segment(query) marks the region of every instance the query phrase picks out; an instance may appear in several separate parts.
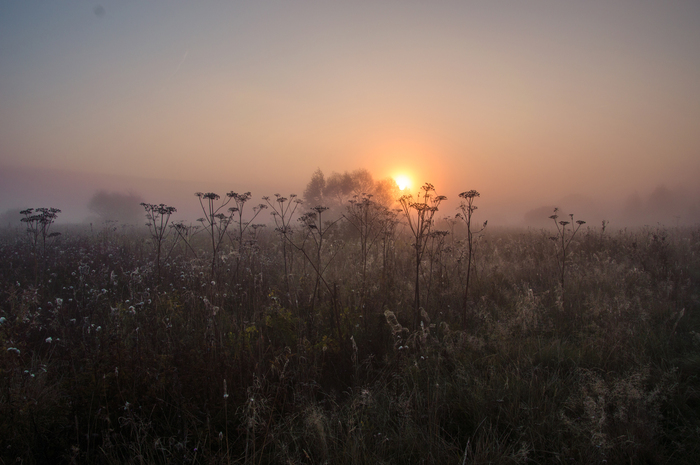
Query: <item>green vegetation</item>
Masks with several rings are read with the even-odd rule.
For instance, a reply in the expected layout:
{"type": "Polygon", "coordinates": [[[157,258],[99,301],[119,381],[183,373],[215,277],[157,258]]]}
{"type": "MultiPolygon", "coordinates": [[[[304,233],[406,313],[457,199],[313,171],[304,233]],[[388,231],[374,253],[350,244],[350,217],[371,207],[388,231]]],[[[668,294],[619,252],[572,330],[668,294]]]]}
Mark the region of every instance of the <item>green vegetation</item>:
{"type": "Polygon", "coordinates": [[[465,220],[442,225],[433,219],[441,197],[426,197],[399,212],[375,203],[372,195],[354,194],[343,215],[326,218],[325,207],[301,204],[294,196],[265,198],[278,227],[263,228],[244,218],[243,205],[251,196],[230,193],[222,203],[216,194],[198,194],[205,215],[200,229],[169,220],[175,208],[146,203],[150,228],[61,229],[61,236],[48,232],[53,218],[29,220],[29,234],[7,231],[0,239],[0,463],[404,464],[521,463],[700,463],[700,228],[657,228],[616,232],[560,223],[558,232],[534,230],[472,229],[473,195],[466,192],[465,220]],[[402,224],[429,207],[428,224],[402,224]],[[224,209],[232,198],[237,207],[224,209]]]}

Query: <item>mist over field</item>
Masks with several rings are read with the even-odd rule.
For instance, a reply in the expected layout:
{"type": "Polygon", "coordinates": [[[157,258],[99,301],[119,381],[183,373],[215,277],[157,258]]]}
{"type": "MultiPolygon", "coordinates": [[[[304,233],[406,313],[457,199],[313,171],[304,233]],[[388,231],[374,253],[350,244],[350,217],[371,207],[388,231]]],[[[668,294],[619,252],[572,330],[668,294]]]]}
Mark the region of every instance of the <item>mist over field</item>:
{"type": "MultiPolygon", "coordinates": [[[[52,190],[87,203],[89,225],[57,224],[64,212],[49,208],[29,209],[1,219],[17,225],[0,230],[0,417],[0,459],[5,462],[50,463],[366,463],[551,463],[698,463],[700,336],[700,235],[697,223],[613,229],[614,223],[589,224],[596,210],[589,199],[573,196],[561,201],[584,214],[571,217],[549,204],[525,213],[526,228],[504,228],[483,218],[500,211],[493,203],[486,209],[476,189],[459,193],[460,213],[441,219],[448,201],[429,184],[387,209],[404,179],[375,180],[367,170],[328,174],[316,169],[302,193],[306,206],[290,195],[273,195],[263,201],[241,192],[221,196],[204,192],[184,197],[176,193],[190,184],[115,177],[94,178],[86,187],[76,175],[48,171],[43,183],[60,175],[79,188],[53,184],[52,190]],[[205,206],[196,226],[179,222],[172,207],[147,203],[137,189],[205,206]],[[271,211],[274,227],[260,224],[271,211]],[[133,191],[110,191],[115,184],[133,191]]],[[[649,197],[632,197],[624,207],[634,220],[672,213],[681,200],[679,193],[659,186],[649,197]]]]}
{"type": "MultiPolygon", "coordinates": [[[[223,194],[232,191],[242,193],[250,191],[255,202],[261,202],[263,196],[271,196],[276,193],[287,195],[296,192],[301,198],[315,168],[304,178],[286,180],[275,187],[263,178],[252,177],[239,185],[223,182],[203,182],[160,179],[33,168],[4,166],[0,174],[0,212],[3,216],[1,227],[19,227],[20,210],[42,206],[53,206],[62,210],[57,223],[94,223],[97,227],[107,218],[124,224],[145,223],[141,202],[166,204],[178,208],[174,218],[179,221],[194,222],[202,216],[202,210],[194,193],[199,191],[223,194]],[[138,215],[120,216],[118,207],[102,216],[90,208],[90,202],[100,192],[121,196],[125,204],[137,210],[138,215]]],[[[619,228],[660,224],[669,226],[694,225],[700,221],[700,196],[697,186],[688,187],[681,184],[657,184],[613,196],[601,196],[598,192],[572,193],[552,191],[531,192],[526,195],[507,194],[495,186],[493,191],[483,191],[479,203],[478,218],[489,221],[493,226],[522,227],[552,227],[549,217],[555,207],[565,214],[573,213],[577,218],[586,220],[590,226],[599,226],[603,220],[610,222],[610,227],[619,228]]],[[[436,184],[436,190],[449,198],[440,207],[438,218],[456,215],[459,203],[458,193],[465,191],[454,185],[451,191],[436,184]]],[[[272,222],[266,214],[256,220],[260,222],[272,222]]],[[[307,202],[305,210],[316,206],[307,202]]]]}
{"type": "Polygon", "coordinates": [[[0,1],[0,463],[141,464],[473,464],[699,464],[700,451],[700,3],[696,0],[640,1],[438,1],[403,0],[203,2],[180,0],[74,2],[0,1]]]}

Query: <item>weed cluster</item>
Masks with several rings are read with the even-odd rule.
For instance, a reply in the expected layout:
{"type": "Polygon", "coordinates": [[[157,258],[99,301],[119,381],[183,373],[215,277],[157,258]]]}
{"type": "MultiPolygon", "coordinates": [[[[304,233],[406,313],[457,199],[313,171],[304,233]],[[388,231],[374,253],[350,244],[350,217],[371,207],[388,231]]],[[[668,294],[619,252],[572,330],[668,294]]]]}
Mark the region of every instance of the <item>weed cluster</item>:
{"type": "Polygon", "coordinates": [[[326,221],[323,206],[305,212],[295,196],[264,198],[276,222],[276,229],[251,224],[263,206],[242,213],[250,194],[197,194],[205,214],[200,228],[171,221],[172,206],[144,204],[150,227],[131,228],[108,225],[101,231],[67,227],[41,247],[42,273],[35,270],[41,228],[24,235],[11,230],[0,238],[0,463],[436,463],[700,463],[700,307],[700,232],[696,227],[611,232],[560,223],[554,243],[550,232],[472,228],[474,190],[464,193],[463,218],[441,229],[433,217],[442,198],[427,184],[418,200],[404,199],[399,212],[376,205],[369,195],[357,195],[342,218],[326,221]]]}

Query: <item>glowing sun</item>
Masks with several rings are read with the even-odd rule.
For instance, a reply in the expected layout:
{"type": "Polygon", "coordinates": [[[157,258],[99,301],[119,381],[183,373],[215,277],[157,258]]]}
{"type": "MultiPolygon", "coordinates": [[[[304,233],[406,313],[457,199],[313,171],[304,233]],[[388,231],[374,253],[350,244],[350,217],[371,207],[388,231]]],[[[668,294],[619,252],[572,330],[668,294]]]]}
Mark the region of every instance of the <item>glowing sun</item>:
{"type": "Polygon", "coordinates": [[[394,179],[400,190],[404,190],[411,187],[411,182],[409,178],[407,176],[403,175],[399,175],[394,178],[394,179]]]}

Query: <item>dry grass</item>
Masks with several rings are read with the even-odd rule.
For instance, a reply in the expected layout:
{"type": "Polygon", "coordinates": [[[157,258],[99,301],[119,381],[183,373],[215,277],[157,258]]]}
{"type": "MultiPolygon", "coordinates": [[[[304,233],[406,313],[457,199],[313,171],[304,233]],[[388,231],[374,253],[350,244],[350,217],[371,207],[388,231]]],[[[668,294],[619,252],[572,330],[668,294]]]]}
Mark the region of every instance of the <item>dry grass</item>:
{"type": "Polygon", "coordinates": [[[285,233],[306,251],[290,250],[276,231],[260,229],[246,244],[224,242],[216,261],[203,237],[195,236],[190,247],[178,246],[157,271],[146,230],[113,227],[97,233],[68,228],[45,253],[43,278],[35,283],[34,247],[16,232],[7,232],[0,241],[0,463],[212,463],[267,464],[455,463],[700,463],[700,379],[700,233],[698,229],[646,229],[613,233],[581,229],[567,249],[565,282],[554,245],[545,232],[489,229],[481,239],[470,278],[469,300],[464,314],[464,274],[458,261],[464,232],[457,227],[446,251],[426,253],[418,325],[415,331],[414,251],[406,234],[393,233],[369,249],[358,246],[359,235],[346,223],[329,228],[320,252],[300,229],[285,233]],[[328,287],[318,287],[317,272],[306,257],[323,264],[328,287]]]}

